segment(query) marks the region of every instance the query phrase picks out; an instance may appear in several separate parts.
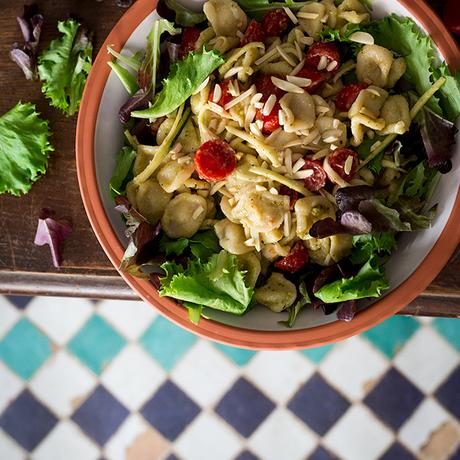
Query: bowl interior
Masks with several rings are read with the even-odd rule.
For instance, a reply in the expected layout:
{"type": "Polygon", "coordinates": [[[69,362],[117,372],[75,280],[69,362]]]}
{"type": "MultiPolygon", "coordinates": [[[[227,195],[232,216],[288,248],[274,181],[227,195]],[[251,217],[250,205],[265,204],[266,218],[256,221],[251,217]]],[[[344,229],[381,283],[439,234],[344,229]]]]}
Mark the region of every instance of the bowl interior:
{"type": "MultiPolygon", "coordinates": [[[[108,184],[115,167],[115,156],[124,142],[123,130],[117,116],[119,108],[126,100],[128,96],[115,74],[111,72],[107,80],[99,106],[94,141],[94,156],[97,184],[105,213],[121,244],[126,247],[127,241],[124,235],[124,225],[114,207],[108,188],[108,184]]],[[[460,158],[458,145],[452,170],[449,174],[443,175],[430,204],[438,204],[437,215],[432,227],[428,230],[404,234],[399,240],[399,247],[387,264],[387,272],[391,285],[389,292],[393,291],[413,273],[431,250],[442,232],[453,209],[460,180],[460,158]]],[[[285,327],[277,323],[284,319],[284,315],[276,314],[263,307],[256,307],[243,317],[239,317],[207,309],[207,316],[221,323],[242,328],[263,331],[286,331],[285,327]]],[[[154,11],[136,27],[122,50],[127,53],[132,53],[145,48],[146,37],[150,30],[153,20],[158,17],[154,11]]],[[[309,310],[301,313],[294,329],[306,329],[336,321],[336,314],[324,316],[322,312],[309,310]]],[[[393,12],[399,15],[413,17],[408,9],[395,0],[373,0],[373,16],[379,18],[393,12]]],[[[197,2],[192,0],[182,2],[191,3],[195,10],[197,2]]]]}

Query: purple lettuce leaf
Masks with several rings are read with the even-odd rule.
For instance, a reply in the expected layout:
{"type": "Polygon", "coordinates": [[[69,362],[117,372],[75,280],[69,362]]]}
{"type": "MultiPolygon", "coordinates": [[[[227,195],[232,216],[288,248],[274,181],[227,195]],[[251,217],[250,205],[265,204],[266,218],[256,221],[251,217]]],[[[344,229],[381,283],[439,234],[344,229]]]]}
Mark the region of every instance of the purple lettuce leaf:
{"type": "Polygon", "coordinates": [[[66,218],[56,220],[54,211],[48,208],[43,208],[39,216],[38,226],[35,237],[34,244],[38,246],[49,245],[51,252],[53,264],[56,268],[60,268],[62,261],[62,257],[61,248],[64,241],[72,232],[72,224],[70,220],[66,218]]]}
{"type": "Polygon", "coordinates": [[[411,231],[411,225],[407,222],[403,222],[399,213],[397,210],[386,206],[376,199],[371,199],[369,200],[365,200],[360,202],[358,207],[359,211],[372,225],[373,230],[377,232],[402,232],[411,231]]]}
{"type": "Polygon", "coordinates": [[[356,300],[352,300],[344,302],[343,302],[337,312],[337,319],[341,321],[350,322],[354,317],[358,307],[357,302],[356,300]]]}
{"type": "Polygon", "coordinates": [[[24,43],[22,47],[17,43],[14,43],[10,52],[10,57],[21,69],[27,79],[31,80],[37,78],[37,58],[39,42],[44,19],[42,15],[38,12],[38,8],[36,4],[31,5],[25,5],[23,16],[17,17],[17,21],[24,39],[24,43]]]}
{"type": "Polygon", "coordinates": [[[453,147],[455,144],[455,138],[458,130],[454,124],[448,120],[443,118],[427,108],[425,108],[420,115],[420,129],[428,160],[429,167],[434,168],[443,174],[448,173],[452,168],[452,163],[451,159],[453,154],[453,147]]]}
{"type": "Polygon", "coordinates": [[[130,119],[132,111],[138,110],[142,110],[148,108],[149,104],[150,96],[144,90],[140,89],[123,104],[119,111],[119,118],[122,123],[127,123],[130,119]]]}
{"type": "Polygon", "coordinates": [[[329,217],[321,220],[314,223],[309,232],[310,236],[320,239],[339,234],[345,234],[358,235],[370,233],[372,230],[372,225],[359,211],[351,210],[341,214],[340,218],[340,222],[337,222],[333,219],[329,217]]]}
{"type": "Polygon", "coordinates": [[[366,200],[370,199],[374,197],[374,191],[373,187],[368,186],[364,185],[365,186],[356,186],[341,188],[338,189],[335,195],[336,202],[338,207],[340,211],[344,212],[352,210],[357,210],[359,204],[362,200],[366,200]]]}

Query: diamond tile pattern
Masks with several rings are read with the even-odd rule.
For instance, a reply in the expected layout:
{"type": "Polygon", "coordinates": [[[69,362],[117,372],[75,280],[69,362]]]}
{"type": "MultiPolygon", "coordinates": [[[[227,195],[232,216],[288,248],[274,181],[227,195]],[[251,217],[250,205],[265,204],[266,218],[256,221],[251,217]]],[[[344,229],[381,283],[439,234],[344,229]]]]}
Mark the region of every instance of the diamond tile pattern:
{"type": "Polygon", "coordinates": [[[313,430],[321,436],[325,434],[343,414],[349,406],[349,402],[329,385],[320,375],[316,374],[297,392],[288,404],[288,408],[313,430]]]}
{"type": "Polygon", "coordinates": [[[274,403],[263,394],[253,385],[243,378],[240,378],[221,400],[214,411],[218,414],[244,436],[250,436],[274,408],[274,403]]]}
{"type": "Polygon", "coordinates": [[[172,324],[143,302],[95,301],[53,298],[8,298],[0,296],[0,460],[81,460],[119,460],[160,458],[170,460],[268,460],[281,458],[319,460],[408,460],[433,458],[460,460],[460,320],[394,317],[361,335],[339,343],[306,350],[282,352],[259,352],[239,349],[200,339],[172,324]],[[442,444],[436,441],[442,434],[442,444]]]}
{"type": "Polygon", "coordinates": [[[411,383],[395,369],[391,369],[382,379],[372,392],[368,395],[364,401],[378,416],[394,429],[399,428],[407,418],[411,416],[417,406],[423,399],[423,394],[411,383]]]}
{"type": "Polygon", "coordinates": [[[121,424],[128,414],[128,410],[102,386],[98,386],[95,390],[73,415],[72,420],[79,425],[84,432],[92,439],[103,446],[115,432],[121,424]]]}

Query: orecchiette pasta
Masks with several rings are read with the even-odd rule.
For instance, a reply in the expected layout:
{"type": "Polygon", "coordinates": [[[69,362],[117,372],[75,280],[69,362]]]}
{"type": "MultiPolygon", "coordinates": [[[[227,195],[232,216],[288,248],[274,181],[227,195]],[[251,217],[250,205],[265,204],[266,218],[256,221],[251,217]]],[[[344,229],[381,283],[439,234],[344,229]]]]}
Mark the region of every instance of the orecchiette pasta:
{"type": "Polygon", "coordinates": [[[254,296],[255,301],[265,306],[275,312],[280,312],[291,306],[295,301],[297,294],[296,286],[279,273],[273,273],[264,285],[259,288],[255,289],[254,296]]]}
{"type": "Polygon", "coordinates": [[[193,236],[198,230],[202,224],[205,218],[207,210],[207,204],[206,199],[199,195],[188,193],[181,193],[173,198],[167,205],[161,220],[163,231],[171,238],[177,239],[182,237],[189,238],[193,236]]]}
{"type": "Polygon", "coordinates": [[[216,50],[223,54],[224,54],[231,49],[235,47],[239,44],[240,40],[238,37],[232,36],[233,37],[225,36],[217,36],[209,41],[208,45],[210,49],[216,50]]]}
{"type": "Polygon", "coordinates": [[[306,239],[305,244],[309,251],[310,258],[313,262],[323,266],[327,266],[332,265],[350,253],[352,243],[352,239],[351,235],[340,234],[329,237],[320,239],[312,238],[306,239]]]}
{"type": "Polygon", "coordinates": [[[335,210],[329,200],[319,195],[314,195],[297,200],[294,208],[297,221],[297,236],[302,239],[308,238],[308,233],[312,225],[317,221],[329,217],[335,219],[335,210]]]}
{"type": "Polygon", "coordinates": [[[357,60],[356,73],[359,81],[371,84],[382,88],[388,86],[390,72],[394,60],[392,52],[386,48],[378,45],[365,45],[357,56],[357,60]]]}
{"type": "Polygon", "coordinates": [[[169,161],[157,172],[157,179],[162,188],[167,192],[174,192],[190,177],[194,171],[194,164],[191,156],[186,156],[176,160],[169,161]]]}
{"type": "Polygon", "coordinates": [[[192,95],[190,99],[190,104],[193,114],[198,115],[207,103],[208,102],[211,86],[210,81],[201,91],[197,93],[192,95]]]}
{"type": "Polygon", "coordinates": [[[245,238],[244,230],[242,226],[227,219],[223,219],[216,223],[214,227],[216,234],[219,239],[219,243],[222,248],[233,254],[244,254],[253,251],[253,247],[248,246],[244,244],[245,238]]]}
{"type": "Polygon", "coordinates": [[[256,283],[261,272],[261,266],[260,255],[253,251],[248,253],[239,255],[237,256],[239,269],[245,272],[245,279],[248,285],[255,288],[256,283]]]}
{"type": "Polygon", "coordinates": [[[403,134],[409,130],[411,121],[409,105],[405,97],[400,95],[393,95],[388,97],[383,106],[380,115],[385,121],[385,128],[379,132],[384,135],[391,134],[403,134]]]}
{"type": "Polygon", "coordinates": [[[309,2],[304,7],[299,10],[299,25],[310,37],[314,37],[325,27],[321,19],[326,15],[327,11],[326,7],[323,3],[309,2]]]}
{"type": "Polygon", "coordinates": [[[387,86],[388,88],[392,88],[397,82],[404,74],[406,71],[407,66],[404,58],[402,57],[401,57],[394,60],[391,67],[389,72],[387,86]]]}
{"type": "Polygon", "coordinates": [[[315,105],[312,96],[305,92],[300,94],[288,93],[281,98],[279,102],[285,116],[284,130],[287,132],[296,132],[312,128],[315,122],[315,105]]]}
{"type": "Polygon", "coordinates": [[[236,36],[237,31],[244,32],[247,26],[248,20],[245,13],[235,1],[231,0],[208,0],[204,5],[203,10],[209,22],[217,35],[228,36],[236,36]]]}
{"type": "Polygon", "coordinates": [[[337,24],[338,15],[338,11],[336,6],[334,2],[334,0],[322,0],[321,3],[325,6],[326,10],[327,18],[327,25],[332,28],[336,28],[337,24]]]}
{"type": "Polygon", "coordinates": [[[370,16],[364,5],[358,0],[343,0],[337,9],[337,15],[339,19],[337,26],[342,26],[346,22],[356,24],[369,21],[370,16]]]}
{"type": "Polygon", "coordinates": [[[164,190],[157,181],[153,179],[149,179],[140,185],[137,190],[136,193],[135,203],[139,212],[153,224],[156,224],[161,218],[166,208],[172,197],[172,193],[169,193],[164,190]]]}

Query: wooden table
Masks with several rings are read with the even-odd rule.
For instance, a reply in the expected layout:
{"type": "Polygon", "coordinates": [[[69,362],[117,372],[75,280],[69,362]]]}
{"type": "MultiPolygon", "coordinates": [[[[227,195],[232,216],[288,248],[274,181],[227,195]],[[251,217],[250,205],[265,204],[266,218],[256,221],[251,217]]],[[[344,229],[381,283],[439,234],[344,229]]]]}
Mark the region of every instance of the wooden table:
{"type": "MultiPolygon", "coordinates": [[[[56,150],[51,156],[47,174],[36,183],[28,194],[20,198],[7,195],[0,195],[0,293],[22,295],[58,295],[97,298],[137,299],[136,295],[125,283],[112,266],[99,245],[88,221],[80,196],[76,173],[74,145],[76,117],[66,118],[50,107],[41,95],[39,82],[27,82],[18,67],[7,58],[11,44],[21,39],[19,29],[14,18],[22,13],[22,3],[11,0],[2,0],[0,23],[0,113],[4,113],[20,100],[35,102],[42,115],[49,120],[54,135],[52,141],[56,150]],[[48,247],[36,247],[33,243],[39,211],[43,207],[51,207],[61,216],[70,215],[74,223],[74,233],[65,243],[63,268],[57,270],[52,266],[48,247]]],[[[95,52],[124,11],[115,5],[115,0],[106,0],[99,2],[92,0],[42,0],[37,2],[46,19],[41,42],[45,46],[57,35],[56,22],[71,15],[82,19],[95,33],[95,52]]],[[[460,254],[458,250],[447,266],[426,291],[401,312],[404,314],[443,316],[460,316],[460,254]]],[[[438,7],[443,2],[436,1],[438,7]]]]}

